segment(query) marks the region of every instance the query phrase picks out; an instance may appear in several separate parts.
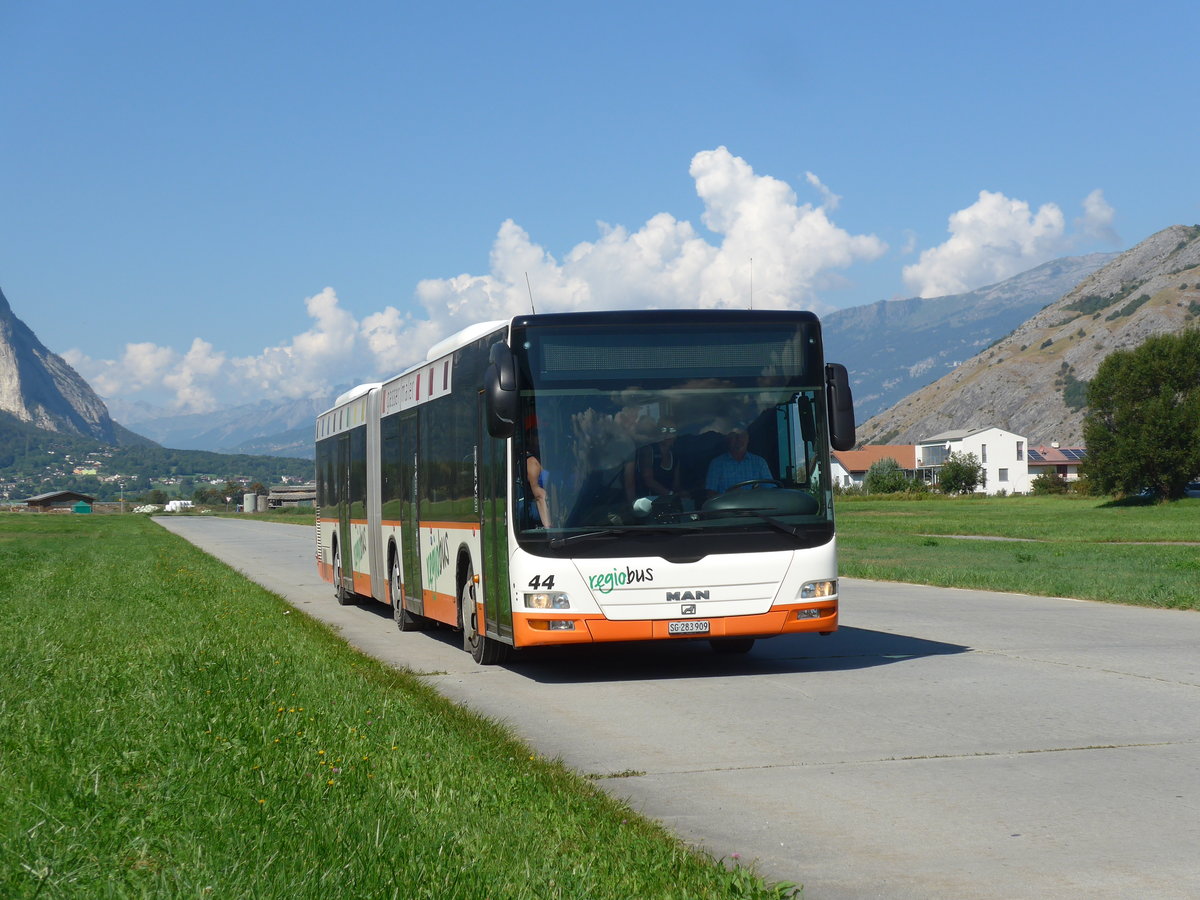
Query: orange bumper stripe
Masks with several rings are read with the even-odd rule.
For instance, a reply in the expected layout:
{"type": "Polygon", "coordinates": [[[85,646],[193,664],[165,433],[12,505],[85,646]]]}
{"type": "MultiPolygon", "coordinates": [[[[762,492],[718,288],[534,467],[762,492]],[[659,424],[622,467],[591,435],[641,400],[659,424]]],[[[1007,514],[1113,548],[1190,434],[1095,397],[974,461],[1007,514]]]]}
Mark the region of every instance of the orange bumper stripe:
{"type": "Polygon", "coordinates": [[[700,635],[690,634],[676,635],[668,633],[668,623],[676,619],[621,621],[608,620],[601,615],[570,615],[569,611],[528,613],[513,612],[514,646],[518,647],[560,644],[732,637],[768,637],[780,634],[835,631],[838,626],[837,601],[775,607],[764,614],[710,618],[710,632],[700,635]],[[549,630],[545,622],[571,620],[575,626],[573,630],[549,630]],[[797,610],[813,608],[821,610],[817,618],[797,619],[797,610]]]}

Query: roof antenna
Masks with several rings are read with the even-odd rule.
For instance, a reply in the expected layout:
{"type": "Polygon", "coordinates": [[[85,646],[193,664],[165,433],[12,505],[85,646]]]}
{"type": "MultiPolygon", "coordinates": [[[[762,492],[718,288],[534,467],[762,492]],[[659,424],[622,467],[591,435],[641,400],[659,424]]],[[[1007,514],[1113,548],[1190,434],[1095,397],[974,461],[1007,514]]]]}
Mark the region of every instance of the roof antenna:
{"type": "Polygon", "coordinates": [[[750,261],[750,310],[754,310],[753,303],[753,259],[751,256],[750,261]]]}
{"type": "Polygon", "coordinates": [[[526,270],[525,275],[530,300],[532,313],[536,315],[536,309],[534,303],[528,272],[526,270]]]}

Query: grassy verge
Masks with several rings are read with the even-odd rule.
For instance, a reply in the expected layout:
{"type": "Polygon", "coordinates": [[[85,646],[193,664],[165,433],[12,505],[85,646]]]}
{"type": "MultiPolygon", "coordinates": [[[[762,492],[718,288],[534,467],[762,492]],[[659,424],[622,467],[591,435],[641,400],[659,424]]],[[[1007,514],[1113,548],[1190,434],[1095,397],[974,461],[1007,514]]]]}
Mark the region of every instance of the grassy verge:
{"type": "Polygon", "coordinates": [[[1014,497],[978,499],[866,500],[843,498],[839,501],[839,565],[842,575],[945,586],[1000,590],[1176,608],[1200,609],[1200,546],[1189,546],[1200,541],[1200,500],[1185,500],[1170,504],[1119,505],[1092,498],[1014,497]],[[969,540],[963,536],[983,536],[1008,540],[969,540]]]}
{"type": "Polygon", "coordinates": [[[6,677],[0,683],[0,897],[290,897],[505,898],[754,897],[787,895],[788,887],[770,888],[750,872],[699,856],[553,761],[538,758],[504,730],[445,702],[416,680],[351,651],[329,631],[142,517],[0,516],[0,656],[6,677]]]}

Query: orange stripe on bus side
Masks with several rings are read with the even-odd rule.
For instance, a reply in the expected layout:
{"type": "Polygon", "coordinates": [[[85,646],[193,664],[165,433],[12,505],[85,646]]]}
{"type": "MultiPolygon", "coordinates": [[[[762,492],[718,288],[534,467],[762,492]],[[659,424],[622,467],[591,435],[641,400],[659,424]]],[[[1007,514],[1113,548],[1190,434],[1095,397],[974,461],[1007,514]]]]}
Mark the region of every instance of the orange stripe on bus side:
{"type": "Polygon", "coordinates": [[[450,595],[430,590],[423,590],[424,614],[425,616],[456,627],[458,623],[457,608],[457,600],[450,595]]]}
{"type": "Polygon", "coordinates": [[[371,577],[369,573],[365,574],[357,571],[353,572],[353,584],[355,593],[368,597],[372,597],[372,592],[371,577]]]}
{"type": "Polygon", "coordinates": [[[418,525],[422,528],[439,528],[451,530],[462,530],[477,531],[479,528],[479,523],[463,522],[453,522],[433,521],[419,520],[418,525]]]}

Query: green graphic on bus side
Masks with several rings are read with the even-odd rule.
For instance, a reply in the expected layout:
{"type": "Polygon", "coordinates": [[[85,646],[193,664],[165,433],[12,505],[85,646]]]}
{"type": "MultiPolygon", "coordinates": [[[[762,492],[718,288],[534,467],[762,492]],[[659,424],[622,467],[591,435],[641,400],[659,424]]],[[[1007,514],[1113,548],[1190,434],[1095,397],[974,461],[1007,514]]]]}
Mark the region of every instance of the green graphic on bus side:
{"type": "Polygon", "coordinates": [[[355,534],[352,547],[353,567],[356,570],[360,570],[360,563],[366,551],[365,534],[362,530],[358,530],[355,534]]]}
{"type": "Polygon", "coordinates": [[[450,563],[449,534],[445,530],[440,533],[430,532],[430,549],[425,558],[425,567],[426,585],[431,588],[435,585],[439,577],[450,563]]]}

